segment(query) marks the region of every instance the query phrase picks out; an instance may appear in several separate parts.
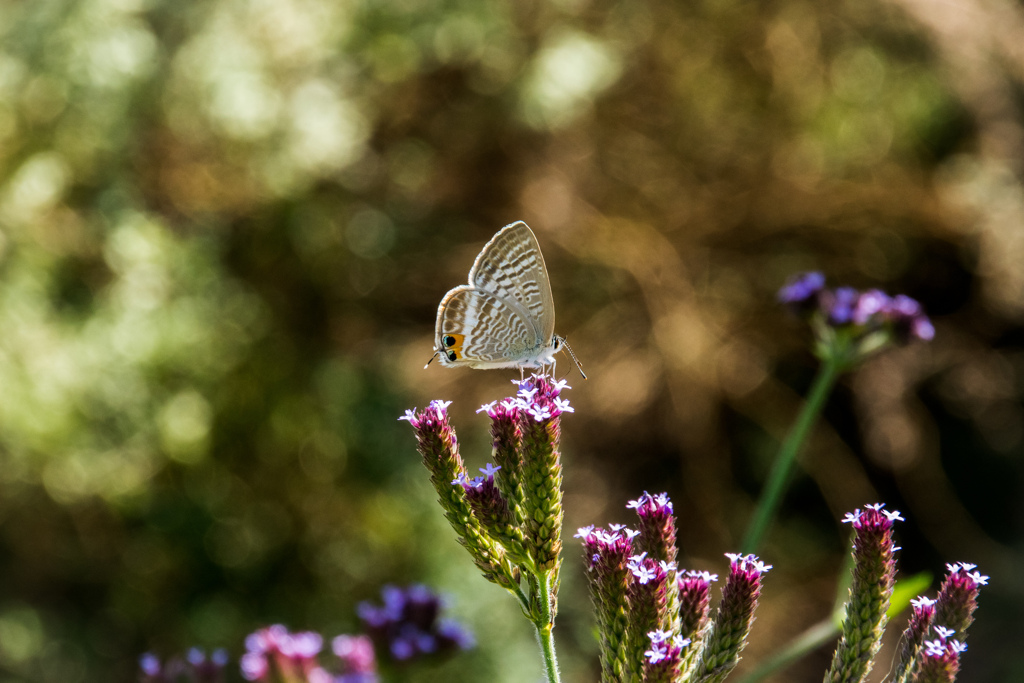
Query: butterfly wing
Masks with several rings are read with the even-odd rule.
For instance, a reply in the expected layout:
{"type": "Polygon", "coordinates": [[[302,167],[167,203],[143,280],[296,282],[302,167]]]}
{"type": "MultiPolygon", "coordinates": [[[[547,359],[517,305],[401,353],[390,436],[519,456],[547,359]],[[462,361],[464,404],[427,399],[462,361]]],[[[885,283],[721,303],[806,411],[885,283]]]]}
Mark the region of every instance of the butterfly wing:
{"type": "Polygon", "coordinates": [[[485,369],[519,367],[534,360],[531,355],[537,353],[538,345],[533,324],[523,316],[516,306],[490,292],[467,285],[462,285],[448,292],[439,306],[436,328],[435,348],[439,351],[441,362],[446,365],[463,366],[485,369]]]}
{"type": "Polygon", "coordinates": [[[537,238],[525,222],[518,221],[502,228],[485,246],[477,258],[469,274],[469,285],[520,307],[535,335],[536,344],[548,345],[554,336],[555,319],[553,299],[547,270],[537,238]]]}

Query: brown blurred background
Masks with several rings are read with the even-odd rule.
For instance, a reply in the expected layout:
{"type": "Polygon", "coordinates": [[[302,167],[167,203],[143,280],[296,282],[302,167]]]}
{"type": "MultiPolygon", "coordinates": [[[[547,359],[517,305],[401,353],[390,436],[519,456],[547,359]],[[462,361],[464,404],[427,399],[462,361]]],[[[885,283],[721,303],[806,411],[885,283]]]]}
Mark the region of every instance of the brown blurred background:
{"type": "MultiPolygon", "coordinates": [[[[7,0],[0,13],[0,681],[132,681],[138,652],[228,646],[237,657],[244,634],[273,620],[333,634],[356,629],[355,602],[375,598],[382,582],[425,582],[453,596],[452,614],[476,630],[479,648],[445,665],[409,671],[407,681],[534,681],[542,676],[535,644],[512,599],[479,578],[443,520],[400,413],[433,398],[454,399],[454,420],[471,467],[483,466],[489,445],[478,405],[508,394],[515,372],[421,369],[431,352],[436,303],[463,281],[477,251],[500,226],[521,218],[536,230],[551,274],[559,322],[592,379],[583,382],[563,359],[576,412],[564,419],[567,538],[578,525],[631,521],[623,505],[643,491],[668,491],[678,510],[682,564],[720,572],[739,543],[770,463],[815,371],[807,331],[774,303],[774,292],[795,271],[819,268],[833,283],[908,293],[923,302],[937,326],[935,341],[883,353],[840,382],[762,554],[773,566],[740,675],[830,612],[848,531],[837,520],[855,507],[879,500],[903,511],[901,572],[943,574],[945,561],[973,561],[989,576],[959,680],[969,683],[1022,680],[1024,422],[1024,8],[991,0],[852,2],[401,0],[385,3],[337,0],[7,0]]],[[[566,682],[595,681],[596,648],[577,544],[568,541],[557,637],[566,682]]],[[[831,645],[775,677],[777,681],[820,681],[831,645]]],[[[872,680],[882,680],[903,618],[895,620],[872,680]]]]}

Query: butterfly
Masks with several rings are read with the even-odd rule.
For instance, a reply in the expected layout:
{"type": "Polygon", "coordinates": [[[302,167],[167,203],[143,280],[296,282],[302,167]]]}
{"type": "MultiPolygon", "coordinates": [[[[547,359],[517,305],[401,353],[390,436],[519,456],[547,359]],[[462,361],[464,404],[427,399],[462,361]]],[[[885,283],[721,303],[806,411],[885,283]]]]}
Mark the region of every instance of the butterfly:
{"type": "Polygon", "coordinates": [[[517,221],[500,229],[482,249],[469,272],[469,284],[455,287],[446,294],[439,305],[435,333],[435,357],[440,359],[441,365],[482,369],[517,368],[544,368],[555,363],[554,355],[564,347],[578,367],[582,376],[586,376],[564,338],[554,333],[555,313],[549,278],[537,238],[525,222],[517,221]]]}

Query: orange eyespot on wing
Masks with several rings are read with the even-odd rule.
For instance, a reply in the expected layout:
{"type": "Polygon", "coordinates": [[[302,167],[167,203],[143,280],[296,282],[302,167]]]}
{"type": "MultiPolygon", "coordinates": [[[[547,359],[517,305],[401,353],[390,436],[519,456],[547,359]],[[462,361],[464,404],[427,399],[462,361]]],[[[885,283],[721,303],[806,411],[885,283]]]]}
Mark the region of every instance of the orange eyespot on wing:
{"type": "Polygon", "coordinates": [[[442,344],[445,349],[456,349],[461,348],[464,344],[465,335],[446,333],[441,335],[441,340],[442,344]]]}
{"type": "Polygon", "coordinates": [[[439,350],[449,362],[455,362],[459,360],[463,357],[462,349],[465,341],[465,335],[445,333],[441,335],[440,340],[443,348],[439,350]]]}

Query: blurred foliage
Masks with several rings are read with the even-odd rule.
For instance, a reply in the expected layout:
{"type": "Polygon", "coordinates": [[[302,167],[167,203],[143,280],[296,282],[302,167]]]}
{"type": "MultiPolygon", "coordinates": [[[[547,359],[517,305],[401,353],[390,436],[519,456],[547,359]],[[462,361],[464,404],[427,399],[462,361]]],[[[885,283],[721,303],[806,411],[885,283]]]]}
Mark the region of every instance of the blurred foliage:
{"type": "MultiPolygon", "coordinates": [[[[386,583],[423,581],[456,596],[452,613],[477,631],[479,650],[407,680],[520,681],[539,678],[539,656],[511,601],[476,576],[438,511],[400,412],[432,398],[450,398],[470,464],[481,464],[490,446],[476,406],[507,394],[509,374],[420,368],[431,352],[435,306],[447,289],[463,281],[480,245],[502,225],[523,218],[537,231],[551,271],[560,324],[593,379],[576,383],[564,438],[568,526],[627,520],[623,504],[643,490],[670,492],[681,520],[682,565],[717,571],[738,542],[775,449],[814,371],[806,333],[774,307],[773,292],[794,270],[821,269],[833,282],[903,291],[923,301],[937,323],[937,340],[880,356],[848,380],[833,399],[763,557],[775,566],[742,668],[829,613],[844,544],[841,514],[878,499],[904,511],[902,570],[940,575],[944,561],[974,561],[994,579],[982,598],[961,681],[1002,681],[1024,676],[1020,649],[1024,506],[1024,104],[1024,9],[991,0],[859,2],[618,1],[344,0],[16,0],[0,3],[0,649],[0,680],[50,682],[131,680],[141,651],[179,652],[189,645],[241,647],[242,635],[271,621],[332,635],[355,627],[354,605],[386,583]]],[[[570,544],[556,636],[567,681],[593,681],[596,662],[591,616],[570,544]]],[[[818,680],[830,646],[778,680],[818,680]]]]}

